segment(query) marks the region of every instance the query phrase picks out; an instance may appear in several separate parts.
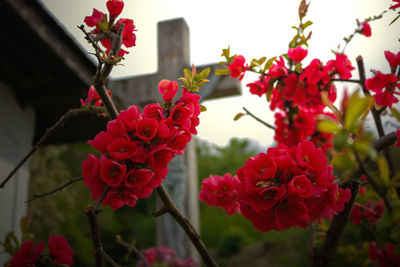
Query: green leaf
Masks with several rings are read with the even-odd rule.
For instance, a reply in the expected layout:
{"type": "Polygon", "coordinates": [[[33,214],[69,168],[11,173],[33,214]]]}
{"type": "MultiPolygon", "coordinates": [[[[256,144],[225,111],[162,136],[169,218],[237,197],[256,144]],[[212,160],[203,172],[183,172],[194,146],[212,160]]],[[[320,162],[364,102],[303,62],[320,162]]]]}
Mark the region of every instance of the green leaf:
{"type": "Polygon", "coordinates": [[[356,90],[352,95],[349,100],[347,108],[345,113],[344,124],[344,128],[349,130],[352,128],[354,128],[353,125],[361,115],[366,115],[372,105],[373,104],[372,99],[370,96],[360,97],[359,94],[359,90],[356,90]]]}
{"type": "Polygon", "coordinates": [[[200,104],[200,109],[201,107],[200,111],[203,112],[207,111],[207,109],[204,105],[200,104]]]}
{"type": "Polygon", "coordinates": [[[399,121],[400,121],[400,112],[395,109],[396,108],[392,108],[390,109],[393,116],[399,121]]]}
{"type": "Polygon", "coordinates": [[[386,187],[386,188],[390,187],[390,181],[389,168],[385,158],[381,157],[378,157],[377,159],[377,163],[379,170],[379,175],[381,180],[386,187]]]}
{"type": "Polygon", "coordinates": [[[186,88],[189,89],[190,89],[190,85],[187,79],[183,78],[179,78],[178,80],[180,80],[184,83],[186,88]]]}
{"type": "Polygon", "coordinates": [[[200,80],[206,79],[208,76],[211,70],[210,67],[207,67],[207,68],[201,71],[199,75],[198,75],[200,80]]]}
{"type": "Polygon", "coordinates": [[[276,59],[278,57],[274,56],[276,57],[273,57],[267,60],[267,62],[266,62],[264,67],[264,71],[268,70],[270,67],[271,69],[271,67],[273,63],[276,59]]]}
{"type": "Polygon", "coordinates": [[[308,21],[302,24],[303,29],[305,29],[314,23],[310,21],[308,21]]]}
{"type": "Polygon", "coordinates": [[[368,140],[356,140],[353,145],[354,149],[358,152],[364,153],[365,154],[372,158],[374,160],[376,159],[377,153],[375,149],[371,146],[371,142],[368,140]]]}
{"type": "Polygon", "coordinates": [[[230,70],[228,69],[219,68],[221,69],[216,69],[214,73],[217,75],[226,75],[230,73],[230,70]]]}
{"type": "Polygon", "coordinates": [[[240,118],[246,114],[243,113],[240,113],[236,114],[233,120],[236,121],[240,119],[240,118]]]}
{"type": "Polygon", "coordinates": [[[334,121],[327,118],[326,118],[323,120],[318,121],[317,126],[318,131],[325,133],[332,133],[339,132],[341,129],[338,124],[334,121]]]}
{"type": "Polygon", "coordinates": [[[266,61],[266,57],[263,57],[258,60],[259,65],[261,65],[266,61]]]}
{"type": "Polygon", "coordinates": [[[334,135],[333,139],[334,147],[336,150],[340,150],[349,146],[348,143],[348,136],[349,136],[348,132],[344,131],[342,131],[335,135],[334,135]]]}
{"type": "Polygon", "coordinates": [[[332,164],[334,167],[335,168],[339,170],[353,170],[357,167],[357,163],[356,163],[354,158],[351,153],[346,152],[342,152],[335,155],[332,160],[332,164]]]}
{"type": "Polygon", "coordinates": [[[192,80],[193,76],[192,78],[192,72],[187,68],[185,68],[184,71],[184,76],[188,81],[192,80]]]}
{"type": "Polygon", "coordinates": [[[15,235],[14,232],[10,232],[6,235],[5,240],[3,245],[5,251],[12,255],[17,251],[20,245],[18,240],[15,235]]]}

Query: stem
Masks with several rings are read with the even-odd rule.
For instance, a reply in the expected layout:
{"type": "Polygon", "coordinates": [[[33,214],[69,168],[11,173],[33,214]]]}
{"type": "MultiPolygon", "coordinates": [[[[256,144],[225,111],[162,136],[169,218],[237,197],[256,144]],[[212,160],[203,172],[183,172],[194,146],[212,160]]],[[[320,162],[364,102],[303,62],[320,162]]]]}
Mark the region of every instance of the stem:
{"type": "Polygon", "coordinates": [[[347,183],[344,187],[350,188],[351,192],[351,199],[346,203],[343,211],[339,213],[334,217],[325,237],[324,243],[320,249],[315,253],[313,258],[312,267],[326,267],[330,262],[332,258],[333,254],[337,247],[342,233],[346,224],[349,215],[359,188],[359,183],[356,181],[352,181],[354,182],[347,183]]]}
{"type": "MultiPolygon", "coordinates": [[[[364,65],[362,56],[358,56],[356,59],[360,78],[361,86],[364,93],[366,95],[370,96],[370,92],[366,89],[365,82],[366,78],[364,65]]],[[[379,109],[378,111],[374,105],[371,110],[372,115],[378,132],[380,138],[381,138],[386,135],[385,134],[380,115],[381,115],[379,109]]],[[[390,153],[389,147],[385,147],[383,151],[383,153],[388,164],[390,170],[391,176],[395,173],[394,168],[394,167],[390,153]]]]}
{"type": "Polygon", "coordinates": [[[360,80],[348,79],[341,79],[337,78],[339,79],[331,79],[331,81],[347,82],[355,83],[360,84],[361,84],[361,81],[360,80]]]}
{"type": "Polygon", "coordinates": [[[243,108],[243,109],[246,113],[248,115],[254,118],[254,119],[262,124],[267,127],[273,130],[275,130],[275,127],[262,120],[253,114],[248,110],[244,107],[243,108]]]}
{"type": "Polygon", "coordinates": [[[49,192],[44,193],[40,194],[34,194],[32,199],[26,201],[26,202],[30,202],[34,200],[45,196],[49,196],[52,195],[52,194],[62,190],[64,188],[76,182],[84,179],[81,175],[80,177],[73,179],[69,179],[69,181],[61,186],[49,192]]]}
{"type": "Polygon", "coordinates": [[[57,122],[47,129],[45,133],[39,140],[26,155],[14,168],[3,181],[0,185],[0,188],[3,188],[5,185],[19,169],[46,140],[60,127],[63,127],[64,125],[70,118],[88,113],[92,113],[96,114],[105,112],[104,108],[92,106],[89,106],[78,109],[72,109],[68,110],[65,114],[61,116],[57,122]]]}
{"type": "MultiPolygon", "coordinates": [[[[354,203],[355,198],[358,192],[359,184],[357,181],[347,182],[343,187],[346,188],[350,188],[351,192],[351,197],[350,201],[345,204],[344,210],[336,215],[332,221],[327,233],[323,244],[319,251],[314,254],[312,267],[316,267],[319,266],[324,267],[328,265],[331,260],[333,254],[337,247],[342,233],[348,218],[349,214],[354,203]]],[[[393,144],[396,140],[396,134],[393,132],[375,141],[373,146],[376,150],[380,150],[384,148],[389,145],[393,144]]],[[[363,164],[360,164],[360,171],[362,171],[363,164]]]]}
{"type": "Polygon", "coordinates": [[[160,215],[166,212],[171,214],[178,223],[183,229],[190,239],[193,244],[196,248],[202,258],[204,262],[207,266],[218,266],[217,264],[211,256],[208,251],[201,239],[199,235],[189,221],[178,209],[171,199],[163,185],[161,184],[157,189],[157,193],[158,193],[164,205],[162,209],[166,211],[165,212],[156,214],[160,215]]]}
{"type": "Polygon", "coordinates": [[[100,249],[102,249],[101,239],[100,238],[97,221],[95,211],[92,206],[88,206],[85,210],[85,212],[88,218],[91,230],[94,250],[95,264],[96,267],[101,267],[102,265],[102,256],[100,252],[100,249]]]}
{"type": "Polygon", "coordinates": [[[122,237],[120,235],[116,235],[116,237],[117,243],[118,243],[129,249],[131,249],[138,255],[140,259],[144,262],[145,266],[149,267],[150,265],[148,263],[146,258],[143,254],[134,244],[126,242],[127,241],[122,240],[122,237]]]}

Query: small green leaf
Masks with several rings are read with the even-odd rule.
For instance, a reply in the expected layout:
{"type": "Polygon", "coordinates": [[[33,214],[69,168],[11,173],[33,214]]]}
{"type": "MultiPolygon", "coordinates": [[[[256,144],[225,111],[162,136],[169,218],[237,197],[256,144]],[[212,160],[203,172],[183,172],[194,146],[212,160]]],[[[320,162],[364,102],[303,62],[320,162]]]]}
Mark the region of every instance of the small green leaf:
{"type": "Polygon", "coordinates": [[[258,60],[259,65],[261,65],[266,61],[266,57],[263,57],[258,60]]]}
{"type": "Polygon", "coordinates": [[[5,251],[12,255],[17,251],[20,245],[19,246],[19,242],[14,233],[15,232],[10,232],[6,235],[5,240],[3,245],[5,251]]]}
{"type": "Polygon", "coordinates": [[[214,73],[217,75],[226,75],[230,73],[230,70],[228,69],[219,68],[221,69],[216,69],[214,73]]]}
{"type": "Polygon", "coordinates": [[[193,78],[192,75],[192,73],[189,69],[185,68],[184,71],[184,77],[189,81],[193,78]]]}
{"type": "Polygon", "coordinates": [[[348,139],[349,135],[348,132],[344,131],[342,131],[335,135],[334,135],[333,139],[334,147],[336,150],[340,150],[349,146],[348,143],[348,139]]]}
{"type": "Polygon", "coordinates": [[[206,79],[208,76],[211,70],[210,67],[207,67],[207,68],[201,71],[199,75],[198,75],[200,80],[206,79]]]}
{"type": "Polygon", "coordinates": [[[240,119],[240,118],[246,114],[243,113],[240,113],[236,114],[233,120],[236,121],[240,119]]]}
{"type": "Polygon", "coordinates": [[[271,67],[273,63],[276,59],[278,57],[274,56],[276,57],[273,57],[267,60],[267,62],[266,62],[264,67],[264,71],[268,70],[270,67],[271,69],[271,67]]]}
{"type": "Polygon", "coordinates": [[[314,23],[310,21],[308,21],[302,24],[303,29],[305,29],[314,23]]]}
{"type": "Polygon", "coordinates": [[[392,20],[389,25],[390,26],[391,25],[399,19],[400,16],[400,12],[399,15],[392,20]]]}
{"type": "Polygon", "coordinates": [[[387,189],[390,185],[390,182],[389,169],[388,165],[386,161],[383,157],[378,157],[377,159],[377,163],[379,170],[379,175],[381,180],[386,187],[387,189]]]}
{"type": "Polygon", "coordinates": [[[332,160],[332,165],[339,170],[353,170],[357,167],[357,163],[356,163],[354,158],[351,153],[346,152],[342,152],[335,155],[332,160]]]}
{"type": "Polygon", "coordinates": [[[368,140],[356,140],[353,145],[354,149],[358,152],[364,153],[373,159],[373,160],[376,159],[377,153],[375,149],[371,146],[371,142],[368,140]]]}
{"type": "Polygon", "coordinates": [[[359,95],[359,90],[356,90],[352,95],[349,100],[347,108],[345,112],[344,125],[344,129],[349,129],[354,128],[353,125],[361,115],[366,115],[373,103],[373,99],[369,96],[361,97],[359,95]]]}
{"type": "Polygon", "coordinates": [[[200,104],[200,111],[203,112],[207,111],[207,109],[204,105],[200,104]]]}
{"type": "Polygon", "coordinates": [[[317,126],[318,131],[325,133],[334,133],[340,131],[340,128],[338,124],[332,120],[325,118],[324,120],[318,121],[317,126]]]}
{"type": "Polygon", "coordinates": [[[392,108],[390,109],[393,116],[399,121],[400,121],[400,112],[394,108],[392,108]]]}

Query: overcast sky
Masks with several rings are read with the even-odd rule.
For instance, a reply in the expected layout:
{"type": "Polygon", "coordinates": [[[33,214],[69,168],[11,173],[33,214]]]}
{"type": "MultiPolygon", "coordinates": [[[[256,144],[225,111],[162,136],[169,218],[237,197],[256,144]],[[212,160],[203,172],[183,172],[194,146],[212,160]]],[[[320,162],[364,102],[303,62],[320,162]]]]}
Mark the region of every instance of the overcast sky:
{"type": "MultiPolygon", "coordinates": [[[[183,17],[189,25],[192,64],[199,65],[221,61],[221,49],[230,46],[232,53],[245,55],[246,59],[275,56],[287,52],[287,45],[294,34],[293,25],[298,25],[298,0],[283,0],[279,1],[265,0],[205,0],[199,1],[177,0],[125,0],[125,8],[121,16],[133,19],[137,28],[137,46],[130,49],[123,66],[114,69],[111,77],[120,77],[157,72],[156,26],[158,21],[179,17],[183,17]]],[[[208,110],[200,116],[199,137],[224,146],[232,136],[256,139],[262,145],[270,145],[273,140],[273,132],[249,117],[244,117],[234,123],[233,117],[245,107],[273,125],[274,118],[264,98],[248,94],[247,84],[258,77],[247,73],[242,83],[243,94],[241,96],[203,102],[208,110]]],[[[333,1],[321,0],[311,2],[307,18],[315,23],[309,28],[313,32],[306,63],[317,57],[324,62],[332,58],[331,49],[336,48],[338,44],[343,44],[342,39],[352,33],[356,26],[356,19],[362,20],[367,17],[379,14],[390,6],[393,1],[385,0],[337,0],[333,1]]],[[[388,25],[395,16],[394,12],[390,11],[380,20],[372,23],[372,37],[368,38],[358,35],[347,47],[346,52],[355,67],[355,58],[359,55],[364,56],[366,69],[379,69],[390,71],[383,55],[385,49],[394,52],[400,51],[400,45],[397,40],[400,32],[400,21],[389,27],[388,25]]],[[[81,33],[75,26],[82,24],[84,17],[92,14],[92,7],[106,12],[105,0],[42,0],[44,4],[85,49],[91,50],[84,40],[81,33]]]]}

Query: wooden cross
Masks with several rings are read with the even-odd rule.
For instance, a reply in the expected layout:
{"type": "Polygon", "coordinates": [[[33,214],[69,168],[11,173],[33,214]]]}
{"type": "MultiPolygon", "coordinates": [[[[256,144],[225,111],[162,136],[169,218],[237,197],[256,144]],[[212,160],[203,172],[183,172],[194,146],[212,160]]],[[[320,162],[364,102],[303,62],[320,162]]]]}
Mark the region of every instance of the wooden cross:
{"type": "MultiPolygon", "coordinates": [[[[183,76],[183,69],[191,66],[190,58],[189,29],[184,19],[180,18],[158,23],[158,69],[157,73],[110,81],[109,88],[113,88],[113,94],[118,97],[125,106],[136,105],[142,107],[149,103],[157,102],[162,103],[162,97],[158,90],[158,82],[162,79],[176,80],[178,78],[183,76]]],[[[163,182],[175,203],[199,231],[199,219],[198,184],[195,142],[191,141],[188,145],[184,156],[177,155],[168,166],[169,173],[165,181],[163,182]]],[[[180,257],[187,257],[198,258],[197,254],[191,244],[182,231],[169,215],[164,215],[159,218],[157,224],[157,244],[170,247],[175,250],[180,257]]],[[[214,75],[214,70],[219,67],[215,64],[209,64],[197,67],[198,72],[207,67],[211,68],[208,85],[200,90],[201,101],[240,94],[240,84],[236,81],[227,76],[214,75]]]]}

